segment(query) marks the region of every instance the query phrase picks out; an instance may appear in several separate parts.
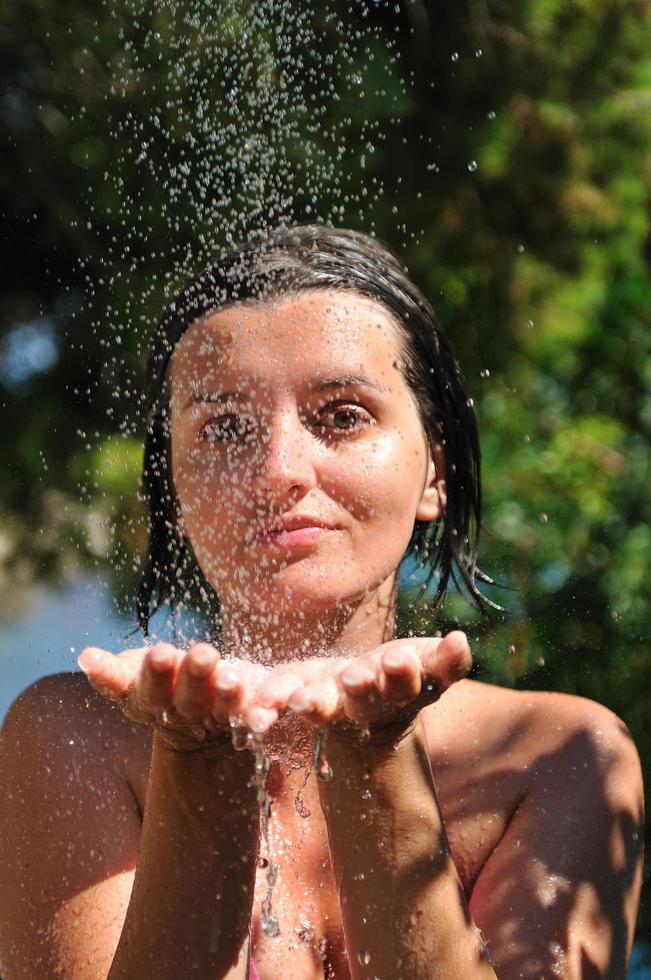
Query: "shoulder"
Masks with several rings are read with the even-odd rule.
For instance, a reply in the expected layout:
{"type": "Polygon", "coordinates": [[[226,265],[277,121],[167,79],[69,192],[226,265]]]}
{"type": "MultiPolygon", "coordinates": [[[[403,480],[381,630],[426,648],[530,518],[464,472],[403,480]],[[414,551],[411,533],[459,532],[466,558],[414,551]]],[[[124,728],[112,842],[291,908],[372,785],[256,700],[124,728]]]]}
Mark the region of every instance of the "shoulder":
{"type": "Polygon", "coordinates": [[[441,700],[423,713],[429,754],[434,771],[441,776],[444,792],[457,792],[462,785],[473,785],[480,796],[489,796],[502,809],[509,812],[526,798],[536,797],[540,802],[555,799],[569,802],[584,815],[606,820],[616,813],[633,828],[641,824],[643,808],[643,783],[639,757],[627,725],[607,707],[585,698],[553,692],[524,692],[471,681],[463,681],[451,688],[441,700]]]}
{"type": "Polygon", "coordinates": [[[150,736],[148,732],[131,724],[116,705],[95,694],[82,674],[62,673],[41,678],[30,686],[14,701],[5,718],[0,733],[0,771],[4,778],[28,773],[33,776],[48,762],[44,775],[72,767],[77,771],[90,764],[96,769],[103,766],[122,776],[127,783],[136,782],[148,763],[150,748],[150,736]]]}
{"type": "Polygon", "coordinates": [[[578,696],[554,692],[534,692],[520,691],[474,681],[463,681],[451,688],[438,704],[428,710],[427,724],[440,732],[442,727],[458,731],[455,720],[464,719],[462,742],[466,748],[472,742],[476,751],[494,753],[501,747],[502,751],[512,753],[517,749],[528,763],[542,766],[552,757],[585,761],[600,768],[618,762],[640,772],[638,754],[627,726],[616,714],[597,702],[578,696]]]}
{"type": "Polygon", "coordinates": [[[603,705],[580,697],[550,692],[523,692],[464,681],[442,699],[440,718],[430,709],[429,727],[434,729],[433,753],[442,770],[451,811],[461,825],[480,812],[478,847],[485,842],[478,872],[472,879],[470,906],[474,919],[489,938],[499,977],[548,976],[582,977],[588,963],[603,976],[623,976],[632,938],[640,889],[643,816],[642,775],[637,751],[625,723],[603,705]],[[466,808],[459,816],[453,808],[460,791],[466,808]],[[498,830],[491,841],[489,831],[497,822],[498,830]],[[457,740],[442,733],[456,730],[457,740]]]}
{"type": "Polygon", "coordinates": [[[42,733],[55,740],[64,732],[68,733],[73,729],[87,729],[97,734],[98,739],[105,728],[109,728],[113,734],[133,727],[124,717],[117,706],[100,697],[92,690],[82,673],[61,673],[43,677],[26,688],[12,704],[2,725],[2,736],[4,740],[16,734],[27,734],[22,730],[26,725],[35,736],[46,722],[48,731],[42,733]]]}
{"type": "Polygon", "coordinates": [[[0,838],[3,842],[2,885],[0,889],[0,958],[7,973],[17,977],[33,976],[36,962],[41,976],[73,975],[79,949],[92,948],[110,962],[129,898],[141,831],[140,809],[130,775],[142,767],[146,752],[146,734],[135,730],[116,708],[93,693],[82,675],[63,674],[44,678],[31,686],[13,703],[3,724],[0,741],[0,838]]]}

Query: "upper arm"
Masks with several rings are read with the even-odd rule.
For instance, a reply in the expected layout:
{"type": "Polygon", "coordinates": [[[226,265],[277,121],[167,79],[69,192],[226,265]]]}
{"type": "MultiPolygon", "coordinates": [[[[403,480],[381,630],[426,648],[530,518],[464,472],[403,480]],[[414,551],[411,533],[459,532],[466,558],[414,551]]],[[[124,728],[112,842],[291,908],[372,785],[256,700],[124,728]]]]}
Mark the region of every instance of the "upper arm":
{"type": "Polygon", "coordinates": [[[541,748],[534,763],[529,792],[516,811],[505,834],[481,872],[471,896],[471,911],[476,922],[486,935],[500,980],[561,976],[569,980],[584,978],[624,978],[632,940],[640,888],[643,814],[642,780],[638,756],[625,725],[607,709],[582,699],[549,695],[537,722],[541,748]],[[551,730],[563,736],[548,737],[551,730]]]}
{"type": "Polygon", "coordinates": [[[0,963],[6,980],[44,976],[64,976],[68,980],[86,980],[107,975],[121,931],[132,885],[140,831],[140,817],[116,750],[115,725],[109,707],[104,707],[92,694],[87,697],[77,677],[53,677],[38,682],[21,695],[8,714],[0,738],[0,838],[2,842],[2,863],[0,869],[0,963]]]}

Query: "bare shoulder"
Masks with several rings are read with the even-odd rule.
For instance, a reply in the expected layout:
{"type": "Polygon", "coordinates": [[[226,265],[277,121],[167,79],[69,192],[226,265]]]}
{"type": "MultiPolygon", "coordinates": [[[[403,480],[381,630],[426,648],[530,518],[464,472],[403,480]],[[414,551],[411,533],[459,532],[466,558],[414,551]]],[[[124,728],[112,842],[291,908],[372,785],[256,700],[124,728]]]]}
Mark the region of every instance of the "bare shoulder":
{"type": "Polygon", "coordinates": [[[625,723],[604,705],[582,697],[554,692],[534,692],[520,691],[474,681],[463,681],[451,688],[438,704],[427,708],[425,721],[434,744],[447,744],[449,752],[452,733],[459,750],[472,756],[475,763],[482,754],[495,759],[496,755],[519,756],[523,764],[544,766],[554,758],[584,762],[591,766],[603,767],[618,762],[639,771],[639,759],[630,733],[625,723]]]}
{"type": "Polygon", "coordinates": [[[569,978],[592,976],[624,977],[632,941],[642,875],[643,788],[638,754],[625,723],[604,706],[584,698],[550,692],[522,692],[464,680],[424,712],[426,738],[453,856],[468,898],[473,917],[488,938],[499,978],[562,976],[569,978]]]}
{"type": "Polygon", "coordinates": [[[147,764],[148,735],[133,728],[118,709],[92,693],[83,675],[63,674],[45,678],[32,685],[14,702],[3,724],[0,740],[0,839],[4,840],[0,895],[0,961],[10,977],[34,977],[34,963],[40,963],[39,976],[88,977],[88,967],[80,964],[78,949],[93,950],[99,963],[110,962],[129,897],[141,834],[140,805],[132,783],[147,764]]]}
{"type": "Polygon", "coordinates": [[[93,692],[83,675],[70,673],[44,677],[28,687],[12,704],[0,731],[0,780],[4,793],[4,801],[0,803],[0,826],[5,820],[12,824],[21,810],[30,814],[32,806],[47,810],[47,822],[61,822],[61,834],[68,836],[70,811],[88,816],[98,804],[105,810],[111,802],[120,801],[118,808],[139,818],[141,803],[139,791],[147,772],[151,741],[149,733],[131,724],[116,705],[110,703],[93,692]]]}
{"type": "MultiPolygon", "coordinates": [[[[593,828],[612,819],[628,829],[631,850],[638,850],[643,814],[643,781],[638,752],[625,722],[607,708],[586,698],[552,692],[526,692],[465,680],[451,688],[438,703],[423,711],[427,746],[443,809],[451,824],[453,837],[458,826],[466,835],[479,829],[487,851],[499,841],[514,813],[527,801],[536,800],[552,821],[570,809],[581,820],[592,821],[593,828]],[[495,840],[491,840],[483,825],[491,813],[500,817],[493,824],[495,840]]],[[[473,881],[478,867],[468,868],[467,879],[473,881]]]]}
{"type": "Polygon", "coordinates": [[[62,673],[41,678],[31,685],[15,700],[5,718],[0,736],[3,756],[27,753],[33,758],[37,748],[48,755],[62,751],[67,758],[82,752],[92,754],[97,764],[103,759],[106,763],[123,771],[126,777],[135,776],[148,762],[151,740],[148,732],[131,724],[117,706],[100,697],[92,690],[82,673],[62,673]]]}

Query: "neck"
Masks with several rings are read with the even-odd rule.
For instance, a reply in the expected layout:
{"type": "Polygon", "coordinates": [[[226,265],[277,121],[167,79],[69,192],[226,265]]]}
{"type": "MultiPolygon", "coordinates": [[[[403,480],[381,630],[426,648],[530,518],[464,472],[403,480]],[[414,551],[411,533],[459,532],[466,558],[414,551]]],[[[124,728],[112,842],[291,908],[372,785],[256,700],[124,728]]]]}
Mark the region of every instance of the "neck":
{"type": "Polygon", "coordinates": [[[297,608],[295,601],[286,602],[281,598],[258,603],[255,609],[238,605],[223,605],[220,646],[231,655],[256,660],[270,666],[292,660],[319,657],[358,656],[393,638],[397,587],[395,576],[391,576],[376,589],[361,597],[341,604],[334,608],[314,609],[306,605],[297,608]]]}

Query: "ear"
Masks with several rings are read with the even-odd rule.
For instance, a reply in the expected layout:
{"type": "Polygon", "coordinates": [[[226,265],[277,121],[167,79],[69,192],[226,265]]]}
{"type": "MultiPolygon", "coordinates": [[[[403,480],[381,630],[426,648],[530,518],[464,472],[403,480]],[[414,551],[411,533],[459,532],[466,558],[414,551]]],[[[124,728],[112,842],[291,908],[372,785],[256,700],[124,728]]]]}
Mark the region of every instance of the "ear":
{"type": "Polygon", "coordinates": [[[439,444],[430,448],[428,456],[428,464],[425,484],[422,495],[417,508],[416,519],[420,521],[431,522],[439,519],[444,516],[447,502],[446,493],[445,468],[445,460],[442,448],[439,444]]]}

